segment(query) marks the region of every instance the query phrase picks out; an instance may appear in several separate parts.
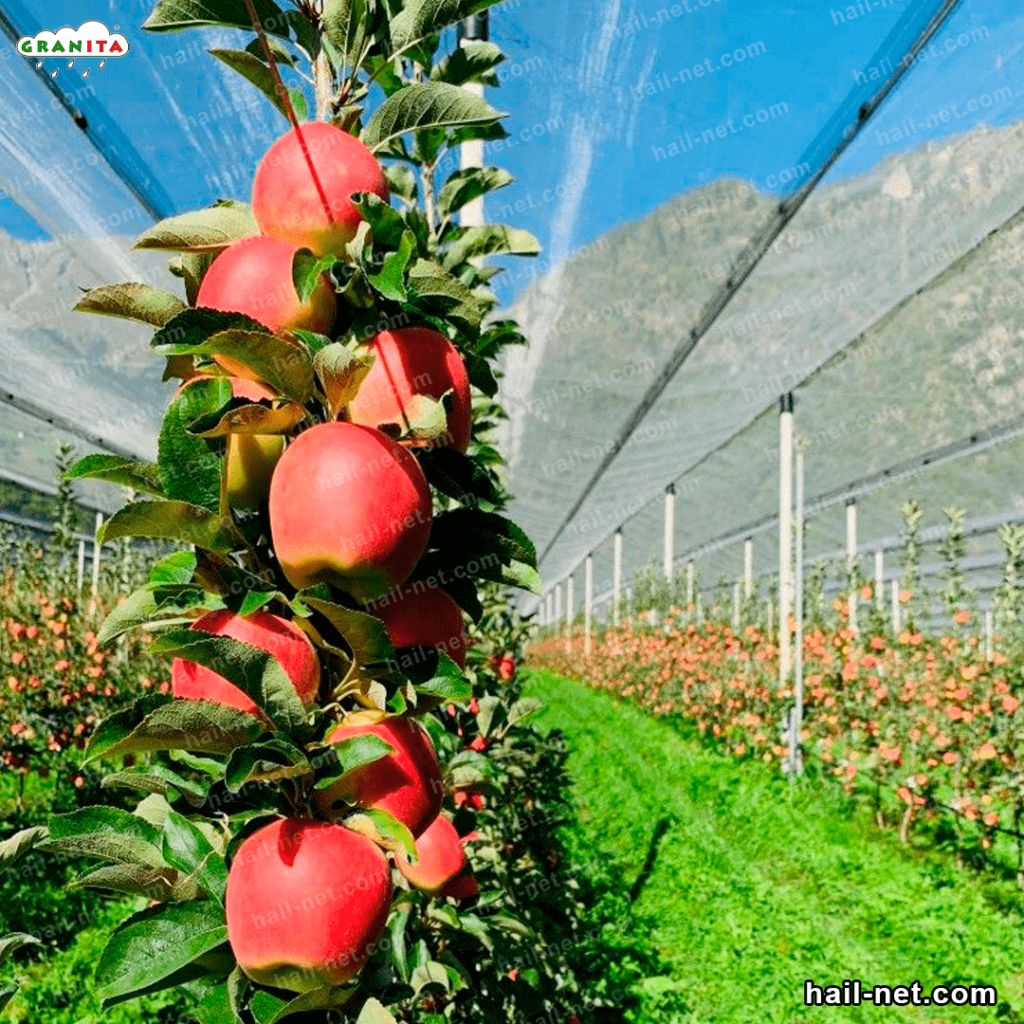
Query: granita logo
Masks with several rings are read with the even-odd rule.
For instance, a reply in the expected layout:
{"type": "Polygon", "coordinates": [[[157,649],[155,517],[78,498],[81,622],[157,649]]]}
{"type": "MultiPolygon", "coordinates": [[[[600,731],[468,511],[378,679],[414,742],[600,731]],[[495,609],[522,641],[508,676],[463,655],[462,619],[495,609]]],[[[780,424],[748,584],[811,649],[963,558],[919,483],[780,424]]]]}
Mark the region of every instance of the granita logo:
{"type": "Polygon", "coordinates": [[[91,57],[103,59],[122,56],[128,52],[129,44],[125,36],[119,33],[110,33],[105,24],[97,21],[87,21],[76,30],[66,26],[56,32],[42,31],[33,36],[22,37],[18,43],[18,50],[23,54],[30,57],[87,58],[91,57]]]}

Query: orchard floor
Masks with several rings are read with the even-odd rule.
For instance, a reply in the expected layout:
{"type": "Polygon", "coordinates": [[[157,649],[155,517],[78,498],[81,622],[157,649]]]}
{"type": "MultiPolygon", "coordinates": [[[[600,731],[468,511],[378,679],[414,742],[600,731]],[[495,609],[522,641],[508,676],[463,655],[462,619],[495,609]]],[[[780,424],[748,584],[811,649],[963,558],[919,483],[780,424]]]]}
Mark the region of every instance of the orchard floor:
{"type": "Polygon", "coordinates": [[[617,863],[636,895],[633,912],[668,973],[642,983],[634,1021],[655,1024],[786,1024],[793,1021],[959,1024],[1024,1021],[1024,902],[1013,883],[963,870],[946,854],[909,850],[851,809],[839,793],[813,786],[791,795],[789,785],[766,767],[729,761],[630,704],[542,671],[532,675],[527,692],[547,705],[533,721],[541,730],[561,729],[568,740],[578,824],[565,837],[582,862],[596,858],[617,863]],[[822,986],[856,978],[865,985],[955,985],[996,985],[1001,1008],[918,1007],[805,1008],[802,1000],[806,978],[822,986]]]}

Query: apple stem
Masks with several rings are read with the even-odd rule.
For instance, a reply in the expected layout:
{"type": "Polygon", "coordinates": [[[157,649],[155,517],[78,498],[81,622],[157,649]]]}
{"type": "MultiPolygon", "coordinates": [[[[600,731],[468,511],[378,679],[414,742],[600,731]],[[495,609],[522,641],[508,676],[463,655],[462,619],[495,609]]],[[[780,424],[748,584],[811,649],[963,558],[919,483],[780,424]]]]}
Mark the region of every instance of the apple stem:
{"type": "Polygon", "coordinates": [[[292,104],[290,97],[281,77],[274,57],[258,14],[254,5],[254,0],[244,0],[249,15],[275,82],[276,89],[290,121],[295,131],[329,223],[334,223],[334,218],[324,189],[311,157],[303,131],[292,104]]]}

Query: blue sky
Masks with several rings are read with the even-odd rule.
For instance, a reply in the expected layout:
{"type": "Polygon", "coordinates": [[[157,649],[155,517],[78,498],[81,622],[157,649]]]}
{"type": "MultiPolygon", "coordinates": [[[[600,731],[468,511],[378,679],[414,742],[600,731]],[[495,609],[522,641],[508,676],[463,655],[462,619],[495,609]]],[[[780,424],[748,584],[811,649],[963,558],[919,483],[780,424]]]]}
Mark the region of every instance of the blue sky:
{"type": "MultiPolygon", "coordinates": [[[[668,200],[723,176],[741,178],[764,190],[782,193],[800,183],[802,155],[860,81],[856,104],[872,94],[887,66],[876,67],[875,55],[911,5],[911,0],[803,0],[766,4],[747,0],[595,0],[506,0],[492,14],[492,37],[509,51],[504,87],[489,98],[508,112],[512,142],[488,149],[487,159],[510,169],[518,181],[492,201],[491,215],[536,232],[555,261],[623,222],[634,220],[668,200]]],[[[287,126],[269,103],[243,83],[230,102],[231,73],[202,52],[205,47],[238,45],[229,33],[142,34],[137,28],[152,5],[119,0],[20,0],[42,27],[53,30],[89,18],[119,25],[131,42],[131,53],[90,74],[93,95],[81,94],[85,112],[103,109],[133,144],[169,196],[176,212],[204,204],[222,194],[246,199],[258,156],[287,126]]],[[[1021,15],[1010,0],[965,0],[922,62],[910,71],[833,173],[859,174],[896,152],[983,124],[1001,125],[1021,118],[1021,15]]],[[[0,177],[26,180],[10,154],[40,143],[52,127],[56,162],[69,165],[84,140],[55,123],[67,115],[46,108],[38,116],[43,134],[0,120],[0,177]]],[[[31,63],[10,52],[0,64],[0,98],[9,111],[49,100],[31,63]]],[[[21,238],[45,233],[7,196],[0,200],[0,227],[21,238]]],[[[101,168],[89,166],[77,172],[99,207],[114,201],[118,187],[101,168]]],[[[57,80],[73,92],[84,88],[78,70],[60,69],[57,80]]],[[[912,0],[917,19],[939,6],[937,0],[912,0]]]]}

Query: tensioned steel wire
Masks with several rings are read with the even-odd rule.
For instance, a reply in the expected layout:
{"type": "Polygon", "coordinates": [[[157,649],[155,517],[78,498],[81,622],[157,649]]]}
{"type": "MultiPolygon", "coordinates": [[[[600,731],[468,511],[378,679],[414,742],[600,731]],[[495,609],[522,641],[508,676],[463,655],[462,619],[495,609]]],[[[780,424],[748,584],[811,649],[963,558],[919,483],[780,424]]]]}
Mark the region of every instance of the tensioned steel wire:
{"type": "MultiPolygon", "coordinates": [[[[1017,416],[911,458],[903,460],[875,473],[868,474],[808,499],[804,516],[811,517],[826,509],[858,498],[920,472],[1005,443],[1024,436],[1024,416],[1017,416]]],[[[980,258],[1010,231],[1024,225],[1024,206],[1000,225],[941,269],[932,279],[906,296],[881,316],[868,328],[813,368],[790,387],[795,394],[835,367],[845,364],[860,347],[870,342],[887,326],[895,322],[904,311],[936,290],[953,274],[980,258]]],[[[778,512],[763,516],[676,556],[677,565],[732,545],[749,537],[778,527],[778,512]]],[[[676,485],[734,445],[774,413],[778,402],[772,400],[745,424],[676,476],[669,482],[676,485]]],[[[605,545],[615,532],[656,502],[656,496],[595,542],[594,548],[605,545]]]]}
{"type": "Polygon", "coordinates": [[[803,187],[788,199],[780,201],[775,214],[735,260],[729,277],[710,299],[689,334],[677,347],[617,434],[612,444],[540,553],[542,563],[617,457],[698,344],[751,275],[774,241],[796,215],[824,176],[854,141],[871,116],[890,94],[918,55],[959,4],[961,0],[945,0],[937,11],[933,11],[923,28],[919,27],[921,18],[911,10],[898,23],[872,61],[873,66],[882,64],[898,40],[913,36],[911,46],[899,46],[900,58],[893,72],[878,90],[862,101],[863,91],[855,88],[799,161],[817,169],[803,187]],[[823,159],[819,155],[823,149],[828,152],[823,159]]]}

